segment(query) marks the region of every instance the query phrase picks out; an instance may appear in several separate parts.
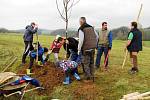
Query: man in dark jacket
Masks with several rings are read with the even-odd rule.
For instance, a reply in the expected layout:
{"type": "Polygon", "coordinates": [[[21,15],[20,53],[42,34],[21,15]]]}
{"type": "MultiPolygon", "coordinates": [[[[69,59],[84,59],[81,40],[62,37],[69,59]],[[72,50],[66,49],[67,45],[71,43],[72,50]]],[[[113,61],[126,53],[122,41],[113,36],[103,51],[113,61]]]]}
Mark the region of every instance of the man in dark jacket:
{"type": "Polygon", "coordinates": [[[95,49],[97,46],[98,39],[98,35],[97,33],[92,26],[86,23],[86,19],[85,17],[81,17],[80,20],[80,25],[81,25],[78,31],[79,35],[78,53],[79,55],[81,51],[82,53],[82,61],[85,72],[85,81],[88,80],[89,80],[93,79],[94,75],[94,61],[95,49]]]}
{"type": "Polygon", "coordinates": [[[130,53],[130,57],[133,65],[131,71],[130,69],[131,74],[133,74],[137,72],[138,72],[138,68],[137,57],[139,51],[142,51],[142,33],[137,27],[137,22],[132,22],[131,25],[131,30],[128,35],[128,39],[126,47],[127,49],[130,53]]]}
{"type": "Polygon", "coordinates": [[[78,41],[74,38],[70,37],[66,39],[63,45],[64,48],[67,52],[67,58],[70,58],[71,61],[76,61],[78,56],[78,41]],[[67,51],[66,48],[66,43],[67,45],[67,51]]]}
{"type": "Polygon", "coordinates": [[[69,60],[77,62],[79,65],[81,64],[83,69],[83,72],[85,72],[84,67],[83,66],[84,66],[82,62],[81,62],[82,58],[82,54],[81,52],[78,56],[78,47],[79,41],[76,39],[72,37],[68,37],[70,38],[65,39],[65,41],[63,45],[64,48],[67,52],[67,58],[69,58],[69,60]],[[66,43],[67,45],[67,51],[66,48],[66,43]]]}
{"type": "Polygon", "coordinates": [[[33,44],[32,46],[33,38],[33,34],[35,34],[37,32],[38,28],[38,26],[33,22],[32,21],[31,25],[26,26],[26,29],[23,37],[25,46],[25,48],[22,59],[22,64],[23,66],[25,64],[26,56],[30,53],[28,52],[33,50],[33,44]]]}

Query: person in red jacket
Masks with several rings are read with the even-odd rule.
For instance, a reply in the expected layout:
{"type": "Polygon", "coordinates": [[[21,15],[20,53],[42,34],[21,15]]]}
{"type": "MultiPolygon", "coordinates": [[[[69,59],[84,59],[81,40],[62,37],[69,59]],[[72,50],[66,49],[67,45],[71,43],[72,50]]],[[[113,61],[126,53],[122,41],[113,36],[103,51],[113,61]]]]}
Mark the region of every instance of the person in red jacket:
{"type": "Polygon", "coordinates": [[[59,61],[58,57],[60,49],[62,46],[64,42],[64,39],[61,37],[55,36],[57,37],[59,37],[55,39],[52,44],[50,48],[50,50],[53,54],[54,52],[54,57],[56,62],[59,61]]]}

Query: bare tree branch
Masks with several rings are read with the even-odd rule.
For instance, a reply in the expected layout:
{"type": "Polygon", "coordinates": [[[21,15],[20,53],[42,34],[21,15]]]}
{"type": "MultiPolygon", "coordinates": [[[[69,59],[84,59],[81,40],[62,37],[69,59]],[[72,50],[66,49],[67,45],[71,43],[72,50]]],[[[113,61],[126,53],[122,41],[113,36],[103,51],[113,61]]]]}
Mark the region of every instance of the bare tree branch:
{"type": "MultiPolygon", "coordinates": [[[[63,4],[63,6],[62,10],[63,8],[62,13],[59,7],[58,0],[56,0],[56,3],[57,9],[61,17],[66,23],[66,28],[65,26],[66,34],[66,40],[68,36],[68,31],[67,33],[68,29],[68,23],[71,16],[71,14],[73,6],[74,6],[81,0],[78,0],[76,3],[75,0],[61,0],[63,4]]],[[[66,50],[67,48],[67,43],[66,45],[66,50]]]]}
{"type": "Polygon", "coordinates": [[[67,10],[68,12],[71,8],[72,10],[72,8],[74,4],[74,0],[72,0],[72,2],[70,6],[70,8],[69,6],[67,10]]]}
{"type": "Polygon", "coordinates": [[[73,2],[69,8],[68,7],[68,11],[74,6],[79,3],[80,0],[76,1],[78,2],[74,2],[74,0],[73,0],[73,2]]]}
{"type": "MultiPolygon", "coordinates": [[[[72,8],[70,8],[70,12],[68,16],[69,16],[68,19],[70,19],[72,11],[72,8]]],[[[69,12],[69,11],[68,10],[68,12],[69,12]]]]}
{"type": "Polygon", "coordinates": [[[62,4],[63,2],[63,9],[61,13],[58,2],[58,0],[56,0],[57,9],[61,17],[65,22],[69,19],[70,19],[73,6],[74,6],[78,3],[79,3],[80,0],[79,0],[75,2],[75,0],[63,0],[62,4]],[[69,16],[68,14],[69,11],[69,16]],[[70,7],[69,5],[70,3],[70,7]],[[65,16],[64,14],[65,12],[65,16]],[[66,14],[67,12],[67,16],[66,14]],[[71,3],[71,1],[72,1],[72,2],[71,3]],[[68,18],[67,19],[67,17],[68,17],[68,18]]]}
{"type": "Polygon", "coordinates": [[[66,4],[66,0],[63,0],[63,5],[65,9],[66,4]]]}
{"type": "Polygon", "coordinates": [[[60,11],[58,3],[58,0],[56,0],[56,3],[57,9],[61,17],[65,22],[66,20],[64,16],[63,17],[63,12],[60,11]]]}
{"type": "Polygon", "coordinates": [[[78,2],[75,2],[73,6],[74,6],[80,2],[80,0],[76,1],[78,2]]]}

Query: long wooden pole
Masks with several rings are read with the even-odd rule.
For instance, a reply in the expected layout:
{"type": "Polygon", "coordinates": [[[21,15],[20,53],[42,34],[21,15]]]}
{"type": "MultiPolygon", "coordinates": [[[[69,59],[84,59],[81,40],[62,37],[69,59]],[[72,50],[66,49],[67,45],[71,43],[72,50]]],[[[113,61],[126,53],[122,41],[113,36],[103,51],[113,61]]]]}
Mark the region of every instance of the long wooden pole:
{"type": "Polygon", "coordinates": [[[109,50],[106,57],[104,61],[104,67],[106,67],[109,55],[110,51],[111,50],[109,50]]]}
{"type": "Polygon", "coordinates": [[[122,66],[122,70],[124,67],[127,59],[128,53],[127,49],[124,57],[124,60],[122,66]]]}
{"type": "Polygon", "coordinates": [[[24,94],[25,96],[25,91],[27,87],[30,83],[28,82],[26,86],[24,88],[22,92],[23,92],[21,97],[20,100],[23,100],[24,94]]]}
{"type": "MultiPolygon", "coordinates": [[[[6,97],[6,98],[16,94],[21,94],[21,91],[19,91],[6,95],[4,93],[4,97],[6,97]]],[[[25,93],[39,89],[45,89],[42,87],[35,87],[37,88],[28,89],[30,90],[25,90],[24,93],[25,93]]]]}
{"type": "Polygon", "coordinates": [[[38,37],[38,33],[36,33],[36,37],[37,41],[36,40],[37,44],[36,47],[37,51],[36,62],[37,64],[38,62],[38,50],[39,42],[38,37]]]}
{"type": "MultiPolygon", "coordinates": [[[[66,32],[66,40],[67,42],[68,35],[68,3],[67,2],[69,1],[66,1],[65,12],[66,24],[66,28],[65,26],[66,32]]],[[[67,61],[67,52],[68,46],[67,48],[67,43],[66,44],[66,54],[65,58],[67,61]]]]}
{"type": "Polygon", "coordinates": [[[6,66],[4,70],[1,72],[4,72],[17,61],[17,57],[15,57],[11,62],[10,64],[6,66]]]}
{"type": "Polygon", "coordinates": [[[143,4],[142,3],[139,11],[139,13],[137,18],[137,22],[138,24],[139,20],[143,7],[143,4]]]}

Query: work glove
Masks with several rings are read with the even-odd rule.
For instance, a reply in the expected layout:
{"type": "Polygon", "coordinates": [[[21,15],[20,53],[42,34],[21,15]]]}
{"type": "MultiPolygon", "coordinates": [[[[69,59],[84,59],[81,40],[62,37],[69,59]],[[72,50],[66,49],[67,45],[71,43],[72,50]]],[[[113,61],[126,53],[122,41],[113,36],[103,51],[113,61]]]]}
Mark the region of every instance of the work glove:
{"type": "Polygon", "coordinates": [[[34,28],[35,29],[39,28],[38,27],[37,23],[34,28]]]}
{"type": "Polygon", "coordinates": [[[67,39],[65,43],[68,44],[69,44],[69,41],[67,39]]]}
{"type": "Polygon", "coordinates": [[[76,61],[78,64],[79,66],[81,63],[82,57],[81,59],[82,55],[81,50],[79,53],[78,51],[78,56],[76,60],[76,61]]]}
{"type": "Polygon", "coordinates": [[[69,58],[71,56],[68,54],[66,54],[66,58],[69,58]]]}
{"type": "Polygon", "coordinates": [[[27,76],[28,75],[34,74],[32,72],[31,74],[31,69],[26,69],[27,76]]]}
{"type": "Polygon", "coordinates": [[[52,50],[49,50],[48,52],[49,56],[52,52],[52,50]]]}
{"type": "Polygon", "coordinates": [[[81,51],[78,51],[78,55],[82,54],[81,53],[81,51]]]}

